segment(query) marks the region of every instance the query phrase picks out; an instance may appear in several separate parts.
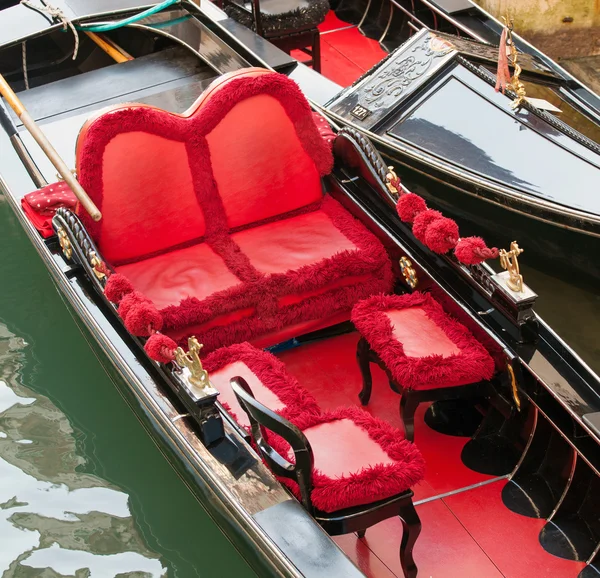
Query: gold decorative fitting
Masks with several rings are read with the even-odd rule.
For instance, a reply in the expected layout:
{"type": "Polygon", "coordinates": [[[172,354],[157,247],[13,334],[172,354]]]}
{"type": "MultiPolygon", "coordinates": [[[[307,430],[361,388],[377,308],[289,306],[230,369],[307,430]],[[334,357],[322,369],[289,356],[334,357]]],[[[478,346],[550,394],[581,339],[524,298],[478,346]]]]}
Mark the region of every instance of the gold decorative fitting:
{"type": "Polygon", "coordinates": [[[187,368],[190,373],[189,380],[192,385],[204,389],[210,385],[207,371],[203,367],[199,355],[203,345],[199,343],[196,337],[190,337],[188,340],[188,352],[186,352],[179,346],[175,352],[175,359],[177,363],[182,369],[187,368]]]}
{"type": "Polygon", "coordinates": [[[72,255],[72,247],[69,239],[67,235],[66,230],[61,226],[57,231],[58,238],[60,246],[64,255],[67,259],[71,259],[72,255]]]}
{"type": "Polygon", "coordinates": [[[517,241],[513,241],[510,246],[510,251],[508,251],[501,249],[499,253],[500,263],[503,268],[508,271],[509,277],[506,281],[507,286],[512,290],[516,292],[523,292],[523,277],[519,271],[518,257],[524,250],[519,247],[517,241]]]}
{"type": "Polygon", "coordinates": [[[521,409],[521,403],[520,398],[518,392],[516,379],[515,375],[514,370],[510,362],[507,365],[508,372],[511,382],[511,388],[513,397],[517,410],[520,411],[521,409]]]}
{"type": "Polygon", "coordinates": [[[511,105],[513,109],[519,108],[526,101],[526,90],[524,85],[520,80],[520,76],[522,69],[518,62],[518,53],[512,36],[513,28],[513,19],[507,16],[508,17],[503,18],[507,26],[507,46],[510,51],[508,58],[510,63],[514,68],[514,72],[509,84],[510,88],[515,92],[517,96],[511,105]]]}
{"type": "Polygon", "coordinates": [[[105,279],[106,275],[101,269],[102,263],[94,251],[91,251],[89,254],[90,264],[92,265],[95,276],[100,280],[105,279]]]}
{"type": "Polygon", "coordinates": [[[407,284],[413,289],[417,286],[418,282],[417,275],[415,270],[412,266],[412,262],[406,257],[404,256],[400,258],[399,263],[401,271],[407,284]]]}
{"type": "Polygon", "coordinates": [[[399,188],[400,180],[395,171],[393,166],[389,166],[388,171],[385,176],[385,183],[388,190],[391,194],[397,197],[399,196],[400,192],[399,188]]]}

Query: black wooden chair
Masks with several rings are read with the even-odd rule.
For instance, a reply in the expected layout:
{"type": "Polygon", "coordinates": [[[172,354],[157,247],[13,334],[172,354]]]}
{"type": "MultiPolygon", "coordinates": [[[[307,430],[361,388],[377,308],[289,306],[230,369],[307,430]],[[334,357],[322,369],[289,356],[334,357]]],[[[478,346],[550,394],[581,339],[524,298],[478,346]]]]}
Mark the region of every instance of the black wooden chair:
{"type": "Polygon", "coordinates": [[[282,50],[289,54],[293,49],[298,49],[310,56],[310,60],[304,63],[311,65],[316,72],[321,72],[320,37],[317,26],[324,20],[329,8],[328,0],[216,0],[229,16],[268,40],[282,50]]]}
{"type": "MultiPolygon", "coordinates": [[[[400,561],[406,578],[416,578],[417,571],[412,552],[421,529],[421,523],[412,502],[413,491],[408,489],[382,499],[356,506],[329,511],[321,510],[314,506],[315,478],[323,477],[315,466],[315,455],[307,437],[309,428],[305,428],[307,435],[299,428],[257,401],[246,381],[241,376],[231,379],[231,386],[242,408],[246,411],[251,424],[252,436],[264,460],[276,476],[289,487],[307,510],[329,535],[337,535],[356,532],[360,538],[364,537],[366,529],[388,518],[399,516],[402,522],[403,532],[400,548],[400,561]],[[273,446],[277,435],[285,441],[276,450],[273,446]],[[291,447],[286,457],[286,443],[291,447]],[[293,450],[294,464],[289,460],[293,450]],[[272,431],[276,436],[268,435],[272,431]]],[[[413,483],[422,477],[422,458],[414,446],[400,436],[397,442],[413,453],[412,460],[407,460],[407,469],[412,468],[420,473],[412,477],[413,483]]],[[[358,412],[361,418],[371,419],[380,426],[383,422],[376,420],[358,408],[349,408],[350,412],[358,412]]],[[[402,483],[410,483],[411,475],[407,475],[402,483]]],[[[346,416],[340,421],[349,421],[346,416]]],[[[343,502],[345,496],[338,496],[343,502]]]]}

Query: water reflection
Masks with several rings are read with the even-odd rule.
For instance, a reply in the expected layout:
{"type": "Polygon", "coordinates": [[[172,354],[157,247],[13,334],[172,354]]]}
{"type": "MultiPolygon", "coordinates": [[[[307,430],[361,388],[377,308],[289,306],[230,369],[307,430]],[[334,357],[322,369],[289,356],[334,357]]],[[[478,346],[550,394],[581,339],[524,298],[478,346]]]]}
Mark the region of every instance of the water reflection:
{"type": "Polygon", "coordinates": [[[19,382],[25,342],[10,333],[6,326],[0,324],[0,537],[0,573],[4,577],[41,575],[39,569],[49,569],[60,575],[75,575],[82,571],[91,578],[132,575],[158,577],[166,574],[166,569],[158,558],[143,542],[129,510],[128,495],[95,476],[76,471],[86,462],[77,452],[72,428],[66,416],[45,397],[32,392],[19,382]]]}

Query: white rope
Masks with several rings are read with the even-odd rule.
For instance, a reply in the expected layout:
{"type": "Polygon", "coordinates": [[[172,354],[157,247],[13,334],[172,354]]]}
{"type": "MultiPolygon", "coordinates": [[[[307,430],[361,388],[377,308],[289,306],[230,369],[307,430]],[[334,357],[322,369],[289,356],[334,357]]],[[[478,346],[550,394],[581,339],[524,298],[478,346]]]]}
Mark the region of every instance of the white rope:
{"type": "Polygon", "coordinates": [[[72,59],[75,60],[78,54],[79,42],[79,36],[75,27],[72,23],[66,16],[62,10],[50,4],[46,3],[41,6],[28,1],[29,0],[21,0],[21,4],[22,4],[34,10],[47,14],[54,20],[60,20],[62,23],[65,31],[69,28],[73,32],[75,44],[72,59]]]}
{"type": "Polygon", "coordinates": [[[22,64],[23,72],[25,87],[26,90],[29,90],[29,82],[27,68],[27,60],[26,45],[26,41],[22,42],[22,64]]]}

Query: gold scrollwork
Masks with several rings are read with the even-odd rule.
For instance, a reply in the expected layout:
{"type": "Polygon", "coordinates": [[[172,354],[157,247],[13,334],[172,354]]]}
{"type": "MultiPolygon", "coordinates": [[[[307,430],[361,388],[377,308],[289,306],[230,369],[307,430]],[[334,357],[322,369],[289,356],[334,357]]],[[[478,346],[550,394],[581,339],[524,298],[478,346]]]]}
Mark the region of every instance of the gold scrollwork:
{"type": "Polygon", "coordinates": [[[101,270],[102,262],[93,250],[89,254],[90,263],[93,269],[95,276],[100,280],[104,279],[107,275],[101,270]]]}
{"type": "Polygon", "coordinates": [[[388,190],[394,197],[399,197],[400,191],[400,180],[395,171],[393,166],[388,166],[388,171],[385,176],[385,183],[388,190]]]}
{"type": "Polygon", "coordinates": [[[71,259],[72,255],[72,247],[66,231],[63,227],[59,227],[57,231],[58,238],[62,251],[64,255],[67,259],[71,259]]]}
{"type": "Polygon", "coordinates": [[[513,241],[510,246],[510,251],[508,251],[501,249],[499,253],[500,263],[503,268],[508,271],[509,275],[508,279],[506,281],[507,286],[512,290],[516,292],[523,292],[523,277],[520,273],[518,260],[518,256],[525,251],[519,247],[517,241],[513,241]]]}
{"type": "Polygon", "coordinates": [[[179,346],[175,352],[175,359],[178,365],[182,368],[187,368],[190,372],[189,382],[193,385],[203,389],[210,386],[208,373],[203,367],[199,355],[203,345],[199,343],[196,337],[190,337],[188,340],[188,352],[186,352],[179,346]]]}
{"type": "Polygon", "coordinates": [[[400,268],[404,278],[407,284],[413,289],[418,285],[418,281],[417,275],[415,270],[412,266],[412,262],[407,257],[402,256],[399,261],[400,268]]]}
{"type": "Polygon", "coordinates": [[[518,391],[516,379],[515,375],[514,370],[510,362],[508,362],[507,367],[508,372],[511,384],[511,390],[516,407],[519,412],[521,409],[521,402],[520,397],[518,391]]]}

